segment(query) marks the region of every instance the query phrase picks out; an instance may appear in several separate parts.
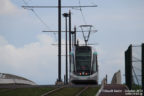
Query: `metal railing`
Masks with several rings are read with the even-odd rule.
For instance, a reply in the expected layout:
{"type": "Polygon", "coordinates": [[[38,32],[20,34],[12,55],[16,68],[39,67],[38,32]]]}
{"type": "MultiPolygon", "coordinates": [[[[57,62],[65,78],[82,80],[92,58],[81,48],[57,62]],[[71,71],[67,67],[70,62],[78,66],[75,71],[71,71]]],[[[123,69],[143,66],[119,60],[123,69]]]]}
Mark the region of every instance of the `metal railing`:
{"type": "Polygon", "coordinates": [[[140,88],[144,89],[144,44],[137,46],[130,45],[126,51],[125,52],[125,75],[126,85],[127,85],[129,89],[142,89],[140,88]]]}

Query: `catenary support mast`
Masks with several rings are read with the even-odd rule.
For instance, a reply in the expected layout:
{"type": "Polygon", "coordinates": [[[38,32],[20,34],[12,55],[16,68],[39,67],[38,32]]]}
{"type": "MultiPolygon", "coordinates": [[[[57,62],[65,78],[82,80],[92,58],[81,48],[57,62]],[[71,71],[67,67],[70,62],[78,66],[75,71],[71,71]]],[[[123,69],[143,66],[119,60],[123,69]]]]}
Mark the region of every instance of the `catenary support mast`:
{"type": "Polygon", "coordinates": [[[61,78],[61,0],[58,0],[58,81],[61,82],[62,81],[61,78]]]}

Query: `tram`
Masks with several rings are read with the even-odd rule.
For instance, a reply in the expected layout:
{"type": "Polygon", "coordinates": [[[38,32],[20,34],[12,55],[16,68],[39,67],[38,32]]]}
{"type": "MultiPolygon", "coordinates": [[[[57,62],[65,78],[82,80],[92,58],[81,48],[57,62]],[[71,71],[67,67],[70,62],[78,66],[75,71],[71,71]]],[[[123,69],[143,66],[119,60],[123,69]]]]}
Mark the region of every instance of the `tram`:
{"type": "Polygon", "coordinates": [[[72,52],[70,54],[71,61],[70,70],[70,82],[73,84],[98,84],[98,65],[97,52],[90,46],[77,46],[79,45],[75,46],[74,50],[72,50],[72,52]]]}

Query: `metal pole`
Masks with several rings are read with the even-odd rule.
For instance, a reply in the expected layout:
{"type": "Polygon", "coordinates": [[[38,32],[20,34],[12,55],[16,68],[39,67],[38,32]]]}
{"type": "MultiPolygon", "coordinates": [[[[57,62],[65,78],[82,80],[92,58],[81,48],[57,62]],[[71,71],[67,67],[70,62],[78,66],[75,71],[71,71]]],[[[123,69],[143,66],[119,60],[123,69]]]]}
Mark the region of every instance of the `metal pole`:
{"type": "Polygon", "coordinates": [[[142,45],[142,84],[143,96],[144,94],[144,42],[142,45]]]}
{"type": "Polygon", "coordinates": [[[61,78],[61,0],[58,0],[58,81],[61,82],[62,81],[61,78]]]}
{"type": "Polygon", "coordinates": [[[129,68],[128,73],[128,80],[129,78],[128,82],[129,86],[128,86],[131,91],[132,87],[133,78],[132,71],[132,45],[130,45],[128,49],[129,50],[128,53],[128,65],[129,63],[128,68],[129,68]]]}
{"type": "Polygon", "coordinates": [[[76,25],[74,28],[74,45],[76,45],[76,25]]]}
{"type": "MultiPolygon", "coordinates": [[[[71,11],[69,9],[69,53],[70,55],[71,49],[71,11]]],[[[71,73],[71,57],[69,54],[69,67],[70,69],[69,69],[71,73]]]]}
{"type": "Polygon", "coordinates": [[[128,67],[127,69],[128,65],[128,51],[126,49],[125,54],[125,82],[128,87],[128,75],[127,77],[128,69],[127,71],[128,67]]]}
{"type": "Polygon", "coordinates": [[[65,72],[66,76],[66,84],[68,84],[68,60],[67,56],[68,58],[67,49],[67,19],[69,16],[69,14],[68,13],[64,13],[63,15],[65,18],[65,29],[66,33],[65,36],[66,40],[65,38],[66,47],[65,45],[66,49],[65,47],[66,51],[66,72],[65,70],[66,74],[65,72]]]}
{"type": "Polygon", "coordinates": [[[68,64],[67,55],[68,57],[67,52],[67,16],[66,18],[66,84],[68,84],[68,64]]]}
{"type": "Polygon", "coordinates": [[[130,91],[132,88],[133,79],[132,70],[132,45],[130,45],[130,50],[129,48],[130,51],[129,56],[130,54],[129,61],[130,66],[129,64],[130,70],[129,69],[130,72],[130,82],[129,80],[130,84],[130,91]]]}
{"type": "Polygon", "coordinates": [[[132,74],[132,46],[131,44],[125,52],[125,76],[126,84],[130,90],[132,87],[132,77],[133,79],[132,74]]]}
{"type": "Polygon", "coordinates": [[[72,33],[72,49],[74,46],[74,30],[72,33]]]}

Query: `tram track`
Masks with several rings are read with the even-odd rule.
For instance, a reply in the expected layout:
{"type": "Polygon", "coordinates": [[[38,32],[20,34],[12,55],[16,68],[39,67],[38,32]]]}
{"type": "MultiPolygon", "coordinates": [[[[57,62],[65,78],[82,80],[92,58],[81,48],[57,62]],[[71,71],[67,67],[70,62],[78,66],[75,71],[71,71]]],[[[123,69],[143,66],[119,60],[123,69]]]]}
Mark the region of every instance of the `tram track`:
{"type": "Polygon", "coordinates": [[[85,88],[80,91],[80,92],[75,95],[76,96],[80,96],[85,90],[89,88],[90,87],[85,87],[85,88]]]}
{"type": "Polygon", "coordinates": [[[90,86],[89,86],[74,87],[73,85],[73,87],[69,86],[62,86],[64,87],[57,88],[42,95],[40,96],[82,96],[83,93],[89,88],[94,88],[90,86]]]}
{"type": "Polygon", "coordinates": [[[61,86],[55,85],[0,85],[0,89],[8,89],[15,88],[13,89],[18,88],[38,88],[36,87],[42,88],[40,87],[47,88],[57,88],[65,86],[68,87],[73,88],[86,87],[86,86],[93,87],[97,87],[101,85],[65,85],[61,86]]]}
{"type": "Polygon", "coordinates": [[[77,88],[68,86],[62,86],[64,87],[57,88],[42,95],[40,96],[80,96],[80,95],[84,90],[86,88],[80,87],[75,87],[77,88]]]}
{"type": "Polygon", "coordinates": [[[49,96],[54,93],[66,87],[67,86],[63,86],[58,88],[57,88],[48,92],[41,95],[42,96],[49,96]]]}
{"type": "Polygon", "coordinates": [[[22,93],[23,91],[21,90],[24,90],[30,93],[26,93],[28,94],[33,94],[33,92],[39,91],[40,93],[41,94],[36,96],[95,96],[93,95],[97,92],[96,91],[99,87],[99,85],[63,85],[59,86],[53,85],[39,85],[35,86],[23,85],[10,85],[6,86],[6,85],[4,86],[0,86],[0,91],[3,95],[4,92],[4,94],[14,92],[21,94],[19,92],[20,89],[22,93]],[[91,95],[90,93],[91,93],[93,92],[95,93],[91,95]],[[30,90],[32,91],[29,91],[30,90]],[[44,92],[41,92],[42,91],[44,92]]]}

